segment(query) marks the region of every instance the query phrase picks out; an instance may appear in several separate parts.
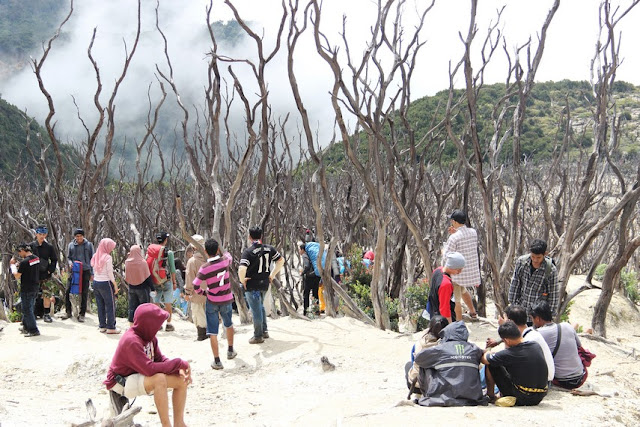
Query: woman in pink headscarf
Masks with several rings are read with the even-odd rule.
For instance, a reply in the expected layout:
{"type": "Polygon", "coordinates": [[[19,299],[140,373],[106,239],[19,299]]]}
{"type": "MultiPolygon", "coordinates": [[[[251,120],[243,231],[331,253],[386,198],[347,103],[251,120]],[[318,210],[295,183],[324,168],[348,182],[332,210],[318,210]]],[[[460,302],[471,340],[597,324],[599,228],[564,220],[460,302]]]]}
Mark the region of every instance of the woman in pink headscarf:
{"type": "Polygon", "coordinates": [[[133,324],[134,316],[137,307],[142,304],[151,302],[150,293],[154,288],[148,264],[142,255],[141,247],[137,245],[132,245],[127,258],[125,261],[125,279],[129,287],[129,296],[128,319],[131,325],[133,324]]]}
{"type": "Polygon", "coordinates": [[[97,250],[91,260],[91,264],[93,268],[94,276],[93,288],[98,310],[99,326],[100,332],[105,332],[109,334],[117,334],[121,332],[116,326],[115,315],[115,296],[118,292],[118,287],[114,275],[112,258],[110,254],[117,244],[111,239],[105,238],[100,241],[97,250]]]}

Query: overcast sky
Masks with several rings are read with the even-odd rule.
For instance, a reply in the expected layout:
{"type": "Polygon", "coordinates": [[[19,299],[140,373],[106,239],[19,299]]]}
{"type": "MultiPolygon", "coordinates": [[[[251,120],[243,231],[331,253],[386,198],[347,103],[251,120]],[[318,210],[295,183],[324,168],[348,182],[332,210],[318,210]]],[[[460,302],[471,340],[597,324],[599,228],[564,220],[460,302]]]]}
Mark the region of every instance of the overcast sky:
{"type": "MultiPolygon", "coordinates": [[[[109,92],[120,71],[123,57],[123,38],[130,47],[134,36],[136,12],[131,0],[85,0],[76,2],[74,16],[64,29],[69,35],[68,41],[56,45],[44,69],[45,83],[56,101],[60,133],[75,135],[81,130],[71,96],[75,96],[83,115],[90,119],[95,115],[92,109],[96,80],[86,55],[93,28],[97,26],[97,37],[93,51],[100,68],[104,85],[103,106],[107,101],[109,92]]],[[[589,80],[590,64],[598,34],[598,0],[563,0],[551,26],[543,59],[536,81],[563,80],[589,80]]],[[[168,39],[176,81],[184,97],[192,102],[202,103],[202,91],[206,81],[206,54],[210,44],[204,35],[206,0],[165,1],[161,2],[160,21],[168,39]]],[[[436,0],[435,7],[427,16],[421,39],[425,40],[412,86],[413,99],[432,94],[448,87],[448,62],[458,62],[463,51],[458,32],[467,33],[471,0],[436,0]]],[[[158,86],[154,74],[156,63],[163,70],[167,69],[162,57],[162,42],[155,29],[153,10],[155,2],[144,1],[141,41],[129,74],[117,100],[120,121],[146,110],[146,90],[151,85],[152,98],[158,95],[158,86]]],[[[512,55],[516,47],[532,37],[536,47],[538,32],[553,2],[549,0],[480,0],[477,23],[479,31],[476,47],[500,6],[506,5],[500,27],[506,40],[507,49],[512,55]]],[[[329,76],[328,68],[317,56],[314,47],[308,39],[296,58],[296,70],[306,103],[325,141],[331,134],[323,120],[331,127],[329,101],[327,97],[329,76]]],[[[365,50],[365,41],[375,17],[376,3],[369,0],[323,0],[322,29],[333,44],[340,44],[339,32],[343,13],[347,18],[347,29],[352,53],[365,50]]],[[[0,92],[4,98],[42,120],[46,114],[46,103],[29,68],[0,85],[0,92]]],[[[621,53],[624,60],[617,78],[640,86],[640,54],[634,44],[640,37],[640,6],[629,14],[618,28],[623,33],[621,53]]],[[[254,30],[264,31],[266,47],[271,47],[281,14],[280,2],[271,0],[233,0],[245,20],[255,22],[254,30]]],[[[274,109],[283,112],[291,108],[291,99],[286,76],[285,48],[268,70],[269,86],[274,109]]],[[[505,56],[500,50],[487,71],[486,83],[503,82],[506,76],[505,56]]],[[[407,0],[404,13],[406,26],[410,27],[417,8],[422,9],[428,0],[407,0]]],[[[226,5],[216,0],[212,20],[226,20],[232,16],[226,5]]],[[[239,58],[251,51],[251,44],[220,52],[239,58]]],[[[249,77],[248,69],[235,65],[241,76],[249,77]]],[[[613,1],[617,5],[629,5],[628,1],[613,1]]]]}

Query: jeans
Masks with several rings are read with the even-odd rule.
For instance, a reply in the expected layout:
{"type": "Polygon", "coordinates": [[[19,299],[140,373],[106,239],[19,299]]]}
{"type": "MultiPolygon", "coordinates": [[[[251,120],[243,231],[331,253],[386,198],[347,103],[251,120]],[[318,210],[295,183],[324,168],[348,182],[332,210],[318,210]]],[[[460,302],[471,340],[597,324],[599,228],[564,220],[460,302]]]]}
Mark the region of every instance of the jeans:
{"type": "Polygon", "coordinates": [[[129,288],[128,318],[129,322],[133,323],[135,311],[139,305],[150,302],[150,292],[146,285],[143,284],[135,286],[130,285],[129,288]]]}
{"type": "MultiPolygon", "coordinates": [[[[91,270],[83,270],[82,275],[82,281],[81,304],[79,314],[81,316],[85,316],[87,306],[89,290],[89,285],[91,274],[91,270]]],[[[65,299],[65,309],[68,316],[71,317],[72,313],[71,301],[69,297],[70,293],[70,288],[71,284],[69,279],[69,283],[66,290],[65,299]]]]}
{"type": "Polygon", "coordinates": [[[107,281],[102,282],[100,281],[94,281],[93,285],[94,293],[96,300],[98,312],[99,328],[104,328],[112,330],[115,329],[116,324],[115,319],[115,309],[114,290],[111,283],[107,281]]]}
{"type": "Polygon", "coordinates": [[[267,332],[266,314],[265,312],[263,303],[264,299],[265,291],[249,290],[245,292],[245,299],[246,299],[252,314],[254,329],[254,337],[259,338],[263,337],[264,332],[267,332]]]}
{"type": "Polygon", "coordinates": [[[36,291],[34,292],[21,292],[21,304],[23,316],[23,322],[24,330],[28,332],[38,332],[38,329],[34,312],[34,308],[35,302],[38,292],[36,291]]]}

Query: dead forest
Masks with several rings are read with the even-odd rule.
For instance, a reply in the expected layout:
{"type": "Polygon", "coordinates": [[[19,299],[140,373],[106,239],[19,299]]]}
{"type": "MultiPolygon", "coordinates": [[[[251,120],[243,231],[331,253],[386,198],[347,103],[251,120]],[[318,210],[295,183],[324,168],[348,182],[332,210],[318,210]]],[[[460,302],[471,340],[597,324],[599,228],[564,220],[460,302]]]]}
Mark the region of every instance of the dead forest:
{"type": "MultiPolygon", "coordinates": [[[[530,41],[513,49],[501,31],[500,9],[489,29],[476,25],[477,0],[470,0],[468,30],[460,35],[464,56],[451,59],[448,103],[439,107],[444,119],[433,118],[428,132],[418,135],[410,111],[415,63],[429,51],[421,32],[434,2],[379,1],[365,51],[350,50],[348,25],[345,21],[341,39],[333,40],[323,32],[322,2],[315,0],[282,0],[276,42],[265,43],[262,32],[245,21],[231,0],[224,1],[254,48],[244,57],[232,57],[222,50],[210,25],[214,18],[211,4],[202,20],[209,30],[210,49],[206,57],[207,84],[197,104],[186,104],[173,77],[176,67],[157,12],[155,29],[165,42],[164,58],[158,58],[148,84],[162,94],[159,101],[141,98],[139,108],[147,112],[141,138],[126,140],[135,146],[136,160],[126,164],[115,159],[119,96],[141,36],[140,0],[137,31],[124,42],[120,70],[110,93],[103,92],[103,74],[92,48],[98,32],[88,35],[86,61],[91,61],[96,81],[96,92],[84,94],[93,100],[95,121],[77,109],[86,136],[76,145],[80,155],[72,175],[64,167],[57,127],[56,100],[51,95],[43,69],[75,7],[72,1],[66,18],[31,64],[37,84],[50,111],[43,123],[48,135],[27,135],[41,147],[30,152],[32,163],[23,165],[17,175],[0,181],[0,241],[3,267],[7,265],[16,243],[33,239],[37,223],[49,225],[49,239],[63,259],[74,227],[82,226],[90,242],[109,237],[117,242],[115,264],[122,265],[131,244],[146,245],[160,228],[172,232],[174,249],[187,244],[189,235],[196,233],[215,238],[233,254],[241,253],[249,226],[262,224],[267,242],[279,248],[291,262],[297,256],[295,245],[307,226],[314,229],[330,260],[337,246],[345,252],[353,245],[371,247],[376,255],[370,289],[375,318],[367,319],[340,285],[332,282],[327,268],[323,273],[327,292],[343,301],[338,308],[327,297],[329,317],[343,310],[383,329],[391,327],[385,297],[400,299],[401,316],[409,317],[405,289],[428,276],[439,263],[450,211],[457,208],[466,210],[479,235],[483,283],[478,292],[479,313],[485,315],[487,297],[501,310],[507,305],[507,293],[516,257],[526,252],[530,239],[544,238],[557,265],[563,309],[576,294],[566,294],[566,284],[571,274],[586,274],[588,278],[581,290],[589,289],[596,265],[607,264],[591,326],[596,334],[606,336],[605,316],[613,294],[620,289],[620,271],[638,267],[640,166],[620,153],[620,140],[633,137],[637,122],[621,120],[612,91],[621,62],[619,23],[639,4],[637,0],[620,9],[603,0],[599,7],[599,39],[587,41],[595,46],[591,68],[592,105],[588,128],[594,142],[588,149],[576,148],[571,109],[568,103],[557,118],[557,142],[550,162],[538,164],[522,154],[521,135],[528,113],[528,102],[544,54],[547,32],[562,1],[556,0],[530,41]],[[323,122],[334,129],[331,141],[320,140],[296,76],[303,71],[296,67],[300,39],[312,37],[317,54],[330,72],[330,91],[325,94],[332,106],[332,115],[323,122]],[[478,96],[483,92],[486,68],[498,54],[508,57],[508,67],[503,70],[504,93],[493,107],[490,139],[478,133],[478,96]],[[287,69],[279,70],[295,102],[292,114],[276,116],[272,107],[273,94],[264,73],[284,54],[287,69]],[[173,151],[163,150],[157,133],[162,110],[169,105],[181,111],[173,151]],[[337,171],[323,157],[333,146],[341,146],[346,160],[337,171]],[[244,128],[239,132],[230,127],[230,114],[240,110],[244,128]],[[443,162],[444,146],[456,146],[456,162],[443,162]],[[23,191],[36,176],[37,191],[23,191]],[[409,14],[418,24],[404,25],[409,14]],[[150,172],[152,163],[161,173],[150,172]]],[[[299,295],[292,262],[287,263],[277,294],[283,315],[291,315],[299,295]]],[[[12,306],[16,283],[3,268],[0,283],[8,307],[12,306]]],[[[251,321],[236,276],[232,280],[242,322],[251,321]]]]}

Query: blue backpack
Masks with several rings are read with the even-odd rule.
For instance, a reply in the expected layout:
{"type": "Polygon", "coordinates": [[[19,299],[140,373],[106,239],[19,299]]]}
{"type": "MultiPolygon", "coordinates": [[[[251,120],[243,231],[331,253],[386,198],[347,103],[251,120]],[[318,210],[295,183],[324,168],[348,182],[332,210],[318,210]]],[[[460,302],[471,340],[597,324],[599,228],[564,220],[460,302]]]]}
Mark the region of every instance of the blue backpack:
{"type": "MultiPolygon", "coordinates": [[[[319,250],[320,246],[318,242],[307,242],[305,245],[305,250],[309,258],[314,270],[315,275],[319,277],[321,276],[318,265],[318,260],[319,250]]],[[[324,256],[323,259],[324,261],[324,256]]]]}

